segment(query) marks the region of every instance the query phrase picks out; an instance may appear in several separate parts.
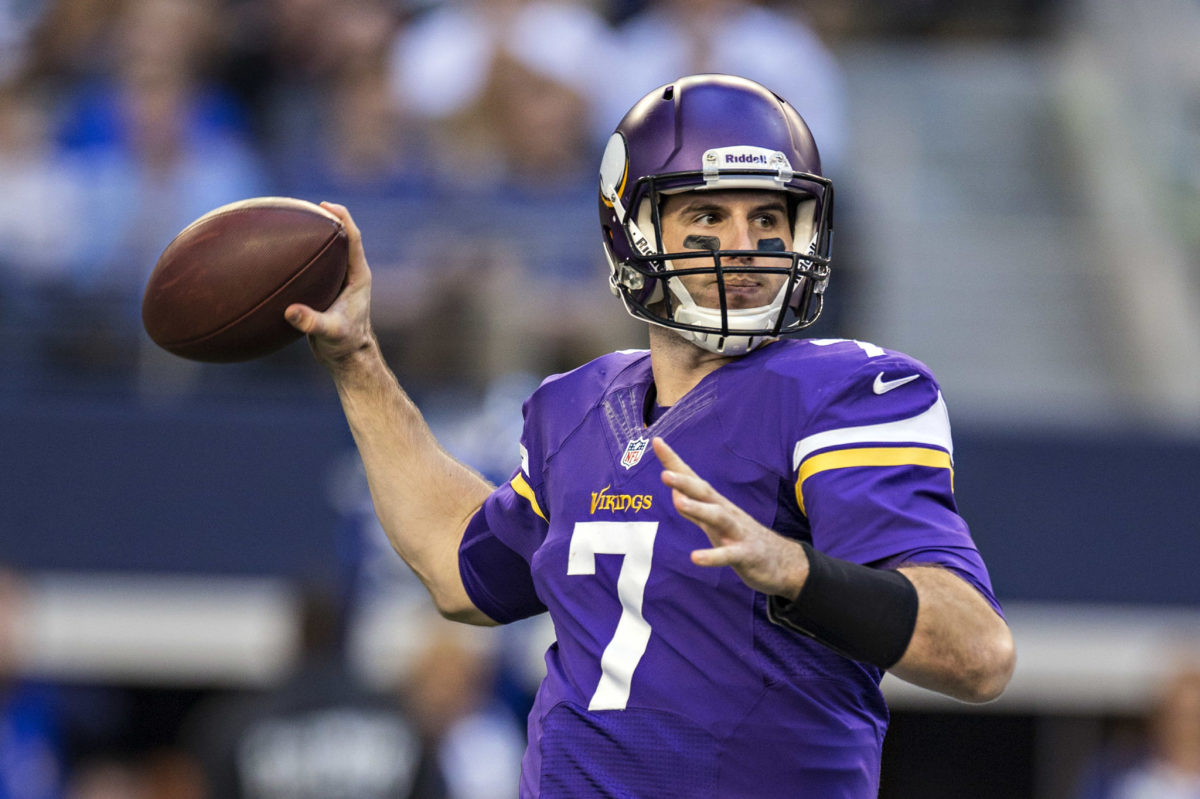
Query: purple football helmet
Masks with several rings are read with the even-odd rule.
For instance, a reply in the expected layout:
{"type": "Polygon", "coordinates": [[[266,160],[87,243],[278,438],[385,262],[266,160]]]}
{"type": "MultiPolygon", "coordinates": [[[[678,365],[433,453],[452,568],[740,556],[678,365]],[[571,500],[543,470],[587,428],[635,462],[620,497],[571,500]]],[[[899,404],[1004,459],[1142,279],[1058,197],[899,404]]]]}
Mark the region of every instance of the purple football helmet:
{"type": "Polygon", "coordinates": [[[778,335],[802,329],[818,319],[829,274],[833,191],[831,181],[822,176],[817,148],[805,121],[786,101],[758,83],[736,76],[710,74],[685,77],[650,92],[627,113],[609,140],[600,168],[600,213],[604,245],[610,268],[610,285],[632,316],[672,329],[703,348],[723,354],[741,354],[778,335]],[[758,250],[707,249],[664,252],[660,212],[664,196],[683,192],[728,189],[770,190],[786,193],[794,236],[791,250],[778,248],[779,239],[760,242],[758,250]],[[773,273],[787,278],[777,296],[766,307],[731,309],[726,299],[725,276],[735,272],[773,273]],[[697,306],[678,277],[695,274],[716,275],[719,308],[697,306]],[[751,255],[758,265],[745,265],[751,255]]]}

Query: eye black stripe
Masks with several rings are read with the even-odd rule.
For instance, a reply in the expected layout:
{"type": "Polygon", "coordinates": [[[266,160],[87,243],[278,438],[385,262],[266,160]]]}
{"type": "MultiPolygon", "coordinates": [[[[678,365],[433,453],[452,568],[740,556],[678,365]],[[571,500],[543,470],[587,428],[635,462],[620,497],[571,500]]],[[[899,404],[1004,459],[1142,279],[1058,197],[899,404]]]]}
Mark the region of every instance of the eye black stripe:
{"type": "Polygon", "coordinates": [[[683,240],[683,246],[691,249],[695,249],[715,251],[720,249],[720,238],[713,236],[689,235],[683,240]]]}

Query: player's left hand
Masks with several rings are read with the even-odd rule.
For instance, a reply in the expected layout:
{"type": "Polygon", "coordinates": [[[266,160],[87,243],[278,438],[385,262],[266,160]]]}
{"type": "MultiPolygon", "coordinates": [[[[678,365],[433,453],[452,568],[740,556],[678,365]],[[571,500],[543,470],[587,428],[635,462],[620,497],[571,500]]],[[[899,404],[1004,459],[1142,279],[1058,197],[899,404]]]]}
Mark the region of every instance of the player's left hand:
{"type": "Polygon", "coordinates": [[[747,585],[758,591],[794,599],[799,593],[808,572],[807,558],[799,544],[762,525],[714,489],[683,461],[662,438],[654,437],[652,446],[664,468],[661,480],[672,489],[672,500],[679,513],[702,528],[712,544],[711,548],[694,550],[691,554],[692,563],[706,567],[730,566],[747,585]]]}

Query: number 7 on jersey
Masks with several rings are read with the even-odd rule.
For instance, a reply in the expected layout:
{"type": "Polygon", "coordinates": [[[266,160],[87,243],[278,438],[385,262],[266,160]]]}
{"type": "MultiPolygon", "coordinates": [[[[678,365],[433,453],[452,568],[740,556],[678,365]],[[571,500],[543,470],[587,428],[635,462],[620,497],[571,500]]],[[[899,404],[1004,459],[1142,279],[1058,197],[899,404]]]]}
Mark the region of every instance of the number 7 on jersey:
{"type": "Polygon", "coordinates": [[[614,635],[601,656],[601,677],[589,704],[589,710],[624,709],[628,701],[633,673],[644,654],[652,630],[642,613],[644,590],[650,574],[654,540],[658,529],[658,522],[577,522],[573,530],[568,558],[568,575],[595,575],[595,555],[612,554],[624,556],[617,580],[617,593],[622,609],[614,635]]]}

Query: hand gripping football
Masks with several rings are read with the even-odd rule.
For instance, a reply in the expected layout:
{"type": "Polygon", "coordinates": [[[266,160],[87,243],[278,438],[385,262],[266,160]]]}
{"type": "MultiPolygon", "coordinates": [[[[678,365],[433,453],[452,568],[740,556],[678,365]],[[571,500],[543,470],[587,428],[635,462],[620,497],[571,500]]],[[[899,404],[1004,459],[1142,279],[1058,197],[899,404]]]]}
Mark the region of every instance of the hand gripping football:
{"type": "Polygon", "coordinates": [[[143,325],[152,340],[166,350],[187,359],[211,362],[247,361],[278,350],[302,335],[284,319],[284,310],[293,303],[302,303],[321,311],[328,309],[343,287],[348,263],[348,239],[339,219],[316,204],[292,198],[262,196],[219,207],[197,219],[175,237],[160,256],[146,286],[142,307],[143,325]]]}

